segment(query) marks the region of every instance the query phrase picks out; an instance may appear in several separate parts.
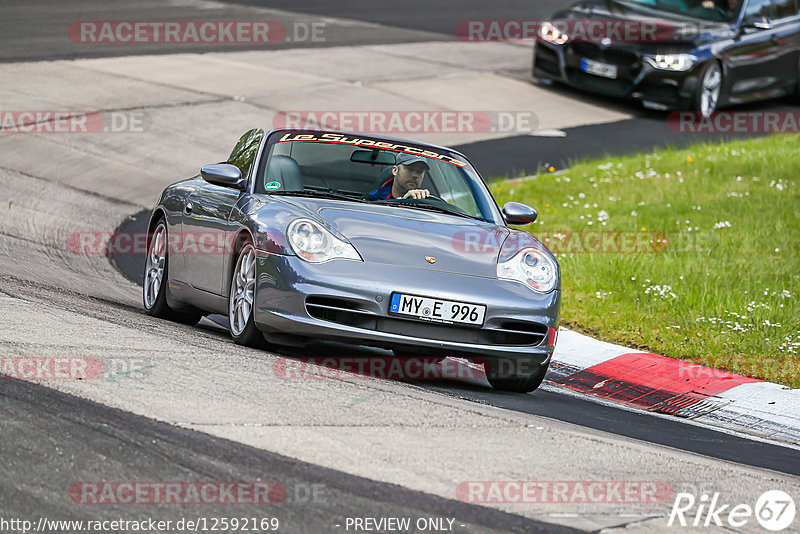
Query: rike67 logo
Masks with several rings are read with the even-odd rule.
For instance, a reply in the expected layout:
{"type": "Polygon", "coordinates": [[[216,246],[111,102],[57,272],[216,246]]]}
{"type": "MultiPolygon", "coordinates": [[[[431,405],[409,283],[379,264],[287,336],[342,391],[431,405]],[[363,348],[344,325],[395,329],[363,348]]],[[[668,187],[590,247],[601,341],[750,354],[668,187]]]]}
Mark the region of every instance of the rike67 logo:
{"type": "Polygon", "coordinates": [[[708,527],[712,526],[740,528],[746,526],[754,518],[764,529],[775,532],[782,531],[790,527],[794,521],[796,510],[794,501],[790,495],[780,490],[771,490],[762,494],[757,500],[754,506],[744,503],[734,505],[729,503],[723,505],[718,492],[710,496],[704,492],[699,499],[690,493],[677,493],[668,521],[668,526],[697,527],[708,527]]]}

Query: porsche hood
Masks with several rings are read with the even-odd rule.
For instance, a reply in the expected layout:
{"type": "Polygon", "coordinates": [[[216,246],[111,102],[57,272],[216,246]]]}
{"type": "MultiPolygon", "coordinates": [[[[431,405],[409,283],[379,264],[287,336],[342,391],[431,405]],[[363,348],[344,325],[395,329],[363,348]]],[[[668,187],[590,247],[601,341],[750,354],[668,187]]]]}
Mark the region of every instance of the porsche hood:
{"type": "Polygon", "coordinates": [[[284,197],[282,201],[297,208],[302,212],[329,226],[353,244],[365,262],[432,270],[484,277],[496,277],[497,259],[501,248],[510,231],[507,227],[490,223],[428,210],[382,205],[284,197]]]}

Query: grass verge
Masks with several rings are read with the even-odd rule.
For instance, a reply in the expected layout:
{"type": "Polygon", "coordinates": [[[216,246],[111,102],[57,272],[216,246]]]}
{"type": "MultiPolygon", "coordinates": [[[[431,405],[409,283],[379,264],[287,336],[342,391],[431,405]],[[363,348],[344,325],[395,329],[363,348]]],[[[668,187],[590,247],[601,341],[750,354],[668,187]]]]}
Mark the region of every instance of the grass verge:
{"type": "Polygon", "coordinates": [[[800,250],[800,136],[778,135],[758,139],[733,141],[723,144],[701,144],[685,149],[656,151],[646,154],[577,163],[565,172],[490,184],[499,203],[512,200],[528,203],[539,210],[539,221],[526,229],[541,239],[558,255],[562,270],[562,324],[572,328],[587,331],[602,339],[647,349],[655,353],[800,388],[800,263],[797,256],[800,250]]]}

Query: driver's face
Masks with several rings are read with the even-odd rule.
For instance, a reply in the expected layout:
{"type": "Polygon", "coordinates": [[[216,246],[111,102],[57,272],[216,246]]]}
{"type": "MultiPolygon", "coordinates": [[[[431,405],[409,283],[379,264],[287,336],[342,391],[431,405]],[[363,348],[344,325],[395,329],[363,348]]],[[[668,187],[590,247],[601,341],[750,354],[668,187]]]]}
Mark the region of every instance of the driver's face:
{"type": "Polygon", "coordinates": [[[425,170],[428,168],[423,162],[416,162],[409,165],[394,165],[393,172],[395,178],[395,182],[399,185],[402,190],[400,194],[404,194],[410,190],[420,188],[424,175],[425,170]]]}

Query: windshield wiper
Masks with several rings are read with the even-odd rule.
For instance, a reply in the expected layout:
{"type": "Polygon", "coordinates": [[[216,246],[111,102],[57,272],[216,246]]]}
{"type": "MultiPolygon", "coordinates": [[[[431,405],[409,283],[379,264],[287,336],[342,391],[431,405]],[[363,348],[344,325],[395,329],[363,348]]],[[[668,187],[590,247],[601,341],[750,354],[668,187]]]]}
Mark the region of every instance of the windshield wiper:
{"type": "Polygon", "coordinates": [[[487,222],[485,219],[476,216],[470,215],[458,208],[449,208],[433,204],[413,204],[400,201],[396,201],[394,202],[381,202],[382,204],[409,208],[414,209],[416,208],[429,210],[472,219],[487,222]]]}
{"type": "Polygon", "coordinates": [[[333,193],[347,195],[352,195],[360,198],[365,194],[361,192],[342,189],[335,189],[325,186],[305,185],[303,190],[313,191],[317,191],[333,193]]]}
{"type": "Polygon", "coordinates": [[[321,190],[311,189],[309,190],[297,190],[295,191],[289,190],[271,191],[267,193],[271,195],[295,196],[321,198],[326,198],[344,200],[355,202],[365,202],[364,200],[336,192],[332,190],[321,190]]]}

